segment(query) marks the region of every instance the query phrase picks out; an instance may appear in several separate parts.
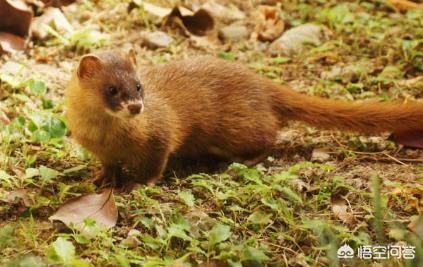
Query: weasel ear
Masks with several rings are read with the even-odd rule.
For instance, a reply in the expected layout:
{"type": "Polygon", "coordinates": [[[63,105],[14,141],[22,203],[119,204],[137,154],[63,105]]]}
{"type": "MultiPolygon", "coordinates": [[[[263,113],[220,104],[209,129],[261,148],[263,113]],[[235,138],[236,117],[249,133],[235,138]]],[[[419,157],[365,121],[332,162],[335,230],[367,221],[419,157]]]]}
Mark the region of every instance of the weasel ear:
{"type": "Polygon", "coordinates": [[[134,50],[134,49],[131,48],[128,52],[127,55],[127,57],[134,66],[138,65],[137,64],[136,59],[136,54],[134,50]]]}
{"type": "Polygon", "coordinates": [[[79,78],[82,79],[90,78],[91,77],[100,70],[101,70],[102,66],[101,60],[98,56],[91,54],[87,54],[89,55],[85,55],[80,59],[79,66],[77,72],[79,78]]]}

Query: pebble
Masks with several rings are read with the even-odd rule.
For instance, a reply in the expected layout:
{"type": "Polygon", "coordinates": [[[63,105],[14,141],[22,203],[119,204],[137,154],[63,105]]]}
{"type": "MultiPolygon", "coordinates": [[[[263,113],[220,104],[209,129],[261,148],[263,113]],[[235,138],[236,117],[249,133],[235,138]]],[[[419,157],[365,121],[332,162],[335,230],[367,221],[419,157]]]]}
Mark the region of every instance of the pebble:
{"type": "Polygon", "coordinates": [[[174,41],[175,40],[166,33],[161,31],[157,31],[155,32],[151,32],[144,34],[143,39],[143,43],[150,48],[154,49],[159,48],[168,48],[174,41]]]}
{"type": "Polygon", "coordinates": [[[249,32],[247,28],[247,27],[240,25],[230,25],[220,29],[219,34],[219,38],[226,42],[237,41],[244,39],[245,39],[249,36],[249,32]]]}
{"type": "Polygon", "coordinates": [[[284,54],[289,55],[301,51],[305,44],[309,44],[310,43],[318,45],[321,41],[323,37],[323,28],[317,25],[311,24],[305,24],[290,29],[286,31],[283,35],[272,43],[269,48],[269,52],[272,54],[284,54]]]}
{"type": "Polygon", "coordinates": [[[322,163],[326,162],[330,159],[330,155],[325,151],[317,148],[312,151],[311,161],[314,162],[322,163]]]}

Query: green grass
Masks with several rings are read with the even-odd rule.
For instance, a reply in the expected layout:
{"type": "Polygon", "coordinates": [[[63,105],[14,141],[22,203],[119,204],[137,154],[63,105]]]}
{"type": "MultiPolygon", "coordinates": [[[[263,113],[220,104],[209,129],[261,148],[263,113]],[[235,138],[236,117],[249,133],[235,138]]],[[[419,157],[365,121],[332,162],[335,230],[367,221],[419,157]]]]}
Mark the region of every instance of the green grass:
{"type": "MultiPolygon", "coordinates": [[[[62,75],[47,72],[29,56],[5,56],[0,59],[0,66],[12,62],[19,63],[19,71],[8,72],[0,67],[0,108],[11,120],[10,125],[0,124],[0,266],[44,266],[51,265],[86,266],[205,266],[222,262],[230,266],[369,266],[371,260],[341,260],[336,257],[337,248],[346,243],[355,249],[364,245],[411,245],[416,247],[416,258],[412,260],[373,260],[391,266],[419,266],[423,264],[423,227],[422,206],[423,184],[422,151],[400,148],[384,138],[364,137],[355,134],[321,131],[297,124],[286,126],[274,155],[253,169],[234,163],[220,173],[200,173],[185,177],[168,177],[154,187],[141,187],[129,193],[116,195],[119,217],[117,226],[110,230],[101,229],[91,220],[85,221],[89,234],[47,220],[67,199],[95,191],[95,186],[88,181],[99,167],[97,161],[72,141],[68,131],[64,112],[63,91],[73,65],[83,53],[95,49],[97,37],[109,40],[99,45],[109,48],[121,47],[122,36],[130,38],[154,24],[144,13],[134,12],[126,16],[126,3],[109,0],[95,4],[84,0],[79,10],[66,15],[74,25],[85,22],[88,13],[93,31],[80,31],[79,35],[55,37],[35,45],[31,52],[35,57],[49,55],[49,64],[62,75]],[[334,198],[346,200],[350,221],[344,221],[333,213],[334,198]],[[311,152],[316,148],[325,148],[330,156],[329,161],[321,164],[311,162],[311,152]],[[98,13],[106,17],[103,24],[92,18],[98,13]],[[126,19],[106,15],[112,9],[126,19]],[[19,197],[13,201],[7,198],[10,191],[19,197]],[[72,42],[63,43],[63,37],[72,42]]],[[[139,56],[146,62],[160,62],[207,53],[229,60],[239,60],[259,73],[279,82],[285,81],[305,93],[340,99],[359,100],[373,98],[384,101],[408,98],[422,98],[423,83],[403,83],[423,74],[423,11],[400,13],[386,6],[383,1],[354,2],[320,1],[291,1],[283,4],[282,16],[289,26],[312,22],[325,25],[330,32],[328,39],[296,55],[271,58],[256,50],[248,43],[221,46],[205,51],[196,50],[177,33],[171,33],[179,44],[169,51],[140,49],[139,56]]],[[[251,10],[245,10],[248,16],[253,17],[251,10]]]]}

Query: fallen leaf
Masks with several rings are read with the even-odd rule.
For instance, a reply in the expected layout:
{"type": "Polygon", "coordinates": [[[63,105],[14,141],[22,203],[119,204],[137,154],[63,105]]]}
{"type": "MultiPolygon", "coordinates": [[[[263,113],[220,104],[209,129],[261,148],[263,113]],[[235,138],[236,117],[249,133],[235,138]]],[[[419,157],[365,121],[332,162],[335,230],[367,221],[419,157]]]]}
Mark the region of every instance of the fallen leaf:
{"type": "Polygon", "coordinates": [[[157,17],[161,21],[163,25],[181,29],[184,34],[188,35],[195,34],[193,35],[203,36],[213,29],[215,24],[213,16],[206,9],[200,8],[194,12],[184,7],[176,6],[172,9],[160,7],[140,0],[133,0],[128,6],[128,13],[135,8],[140,7],[146,12],[157,17]]]}
{"type": "Polygon", "coordinates": [[[335,217],[339,218],[342,222],[350,226],[355,221],[353,216],[348,210],[347,202],[342,198],[340,197],[336,196],[332,197],[332,212],[334,213],[335,217]]]}
{"type": "Polygon", "coordinates": [[[0,32],[6,32],[15,35],[23,37],[27,36],[29,32],[29,29],[33,14],[31,10],[26,3],[20,0],[13,0],[15,1],[7,0],[0,0],[0,32]]]}
{"type": "Polygon", "coordinates": [[[134,0],[129,3],[129,4],[127,9],[129,14],[134,8],[142,7],[144,11],[157,17],[160,19],[164,18],[171,13],[172,9],[160,7],[144,1],[138,0],[134,0]]]}
{"type": "Polygon", "coordinates": [[[49,33],[45,25],[47,25],[53,28],[57,31],[63,34],[70,34],[73,32],[73,28],[59,8],[49,7],[45,11],[41,16],[34,18],[33,22],[31,26],[31,33],[34,38],[42,40],[46,39],[49,33]]]}
{"type": "Polygon", "coordinates": [[[405,11],[411,9],[423,9],[423,4],[419,3],[412,2],[407,0],[389,0],[390,3],[396,8],[402,11],[405,11]]]}
{"type": "Polygon", "coordinates": [[[174,7],[171,12],[164,20],[164,25],[181,28],[186,35],[192,34],[202,36],[206,35],[210,31],[214,28],[214,20],[210,13],[204,9],[200,9],[191,15],[184,15],[179,7],[174,7]]]}
{"type": "Polygon", "coordinates": [[[114,227],[116,224],[118,216],[118,212],[115,203],[113,192],[112,188],[107,188],[99,194],[94,193],[78,197],[70,200],[63,204],[56,213],[49,217],[49,221],[58,220],[69,226],[72,224],[83,231],[84,227],[84,220],[88,218],[95,220],[97,224],[108,229],[114,227]]]}
{"type": "Polygon", "coordinates": [[[388,138],[396,143],[407,147],[416,148],[423,148],[423,130],[419,130],[421,131],[397,131],[391,134],[392,135],[388,138]]]}
{"type": "Polygon", "coordinates": [[[404,198],[407,203],[407,205],[417,210],[418,212],[420,209],[420,201],[423,197],[423,190],[420,188],[412,188],[409,187],[405,188],[393,188],[392,194],[396,196],[400,196],[404,198]]]}
{"type": "Polygon", "coordinates": [[[16,52],[25,50],[26,44],[25,45],[25,40],[21,37],[5,32],[0,32],[0,54],[3,52],[14,53],[16,52]]]}
{"type": "Polygon", "coordinates": [[[28,194],[29,192],[29,190],[24,188],[19,188],[21,189],[18,189],[11,191],[4,192],[3,196],[4,197],[0,200],[6,203],[13,204],[18,204],[21,200],[25,207],[27,207],[31,206],[31,201],[28,194]]]}
{"type": "Polygon", "coordinates": [[[262,6],[264,5],[258,7],[258,19],[257,23],[255,27],[255,31],[258,40],[263,41],[273,41],[277,38],[283,33],[285,25],[282,19],[279,15],[279,7],[271,6],[262,6]]]}

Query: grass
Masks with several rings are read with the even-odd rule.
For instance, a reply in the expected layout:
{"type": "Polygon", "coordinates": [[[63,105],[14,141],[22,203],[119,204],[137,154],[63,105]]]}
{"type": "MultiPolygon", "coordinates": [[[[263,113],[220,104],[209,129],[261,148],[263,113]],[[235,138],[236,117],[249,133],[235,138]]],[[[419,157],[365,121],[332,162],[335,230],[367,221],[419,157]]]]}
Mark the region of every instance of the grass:
{"type": "MultiPolygon", "coordinates": [[[[64,113],[63,92],[73,65],[83,53],[96,49],[98,39],[102,48],[135,47],[143,63],[159,63],[206,53],[230,60],[237,60],[278,82],[286,82],[304,93],[349,100],[375,99],[383,101],[423,97],[423,84],[411,80],[423,74],[423,12],[415,10],[401,14],[380,1],[285,1],[281,14],[289,27],[311,22],[325,25],[330,33],[327,39],[299,54],[272,58],[254,49],[254,41],[196,49],[186,38],[175,32],[169,32],[178,42],[172,49],[153,51],[137,46],[139,31],[154,27],[154,21],[143,12],[126,13],[126,2],[108,0],[99,2],[81,1],[77,11],[70,11],[67,16],[78,32],[71,36],[58,36],[56,32],[48,41],[35,43],[29,55],[2,56],[0,72],[0,108],[13,122],[0,127],[0,264],[4,266],[42,266],[55,265],[78,266],[199,266],[266,266],[367,266],[378,263],[390,266],[421,266],[423,262],[423,227],[422,206],[423,184],[422,151],[401,148],[382,137],[364,137],[356,134],[320,131],[294,122],[282,130],[275,155],[253,169],[234,163],[221,172],[197,173],[187,177],[168,177],[155,187],[141,187],[129,193],[115,196],[119,212],[118,225],[107,232],[88,219],[85,223],[90,230],[88,235],[46,219],[67,199],[94,191],[95,187],[88,180],[99,167],[97,162],[85,151],[76,145],[68,134],[64,113]],[[355,249],[365,245],[408,245],[417,247],[415,260],[341,260],[336,257],[337,248],[346,243],[355,249]],[[312,150],[322,147],[331,157],[323,163],[311,162],[312,150]],[[342,199],[349,219],[344,220],[333,212],[336,199],[342,199]],[[7,197],[12,191],[18,198],[14,201],[7,197]]],[[[241,6],[249,18],[253,18],[253,8],[243,1],[233,1],[241,6]]]]}

